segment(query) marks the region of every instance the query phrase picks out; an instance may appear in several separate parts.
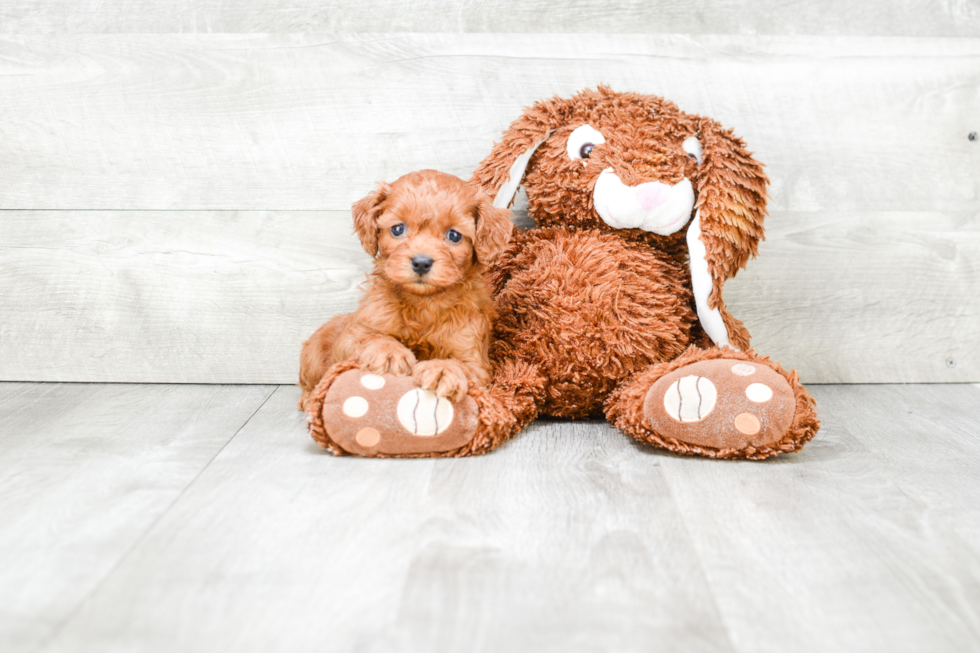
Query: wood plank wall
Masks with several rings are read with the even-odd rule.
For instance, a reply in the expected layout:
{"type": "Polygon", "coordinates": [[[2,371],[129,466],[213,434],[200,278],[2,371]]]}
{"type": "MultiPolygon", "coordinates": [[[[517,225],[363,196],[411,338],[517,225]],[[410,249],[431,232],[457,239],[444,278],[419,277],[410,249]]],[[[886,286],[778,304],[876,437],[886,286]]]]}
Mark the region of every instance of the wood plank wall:
{"type": "Polygon", "coordinates": [[[980,141],[967,136],[980,130],[980,2],[916,1],[901,3],[670,2],[550,3],[540,2],[339,2],[330,4],[263,0],[157,3],[7,0],[0,7],[0,380],[158,382],[289,383],[295,380],[299,344],[322,320],[353,307],[369,261],[350,232],[349,205],[380,180],[430,166],[466,177],[521,108],[537,99],[602,84],[669,97],[684,110],[713,116],[745,138],[772,177],[768,239],[748,269],[725,287],[729,306],[751,328],[756,348],[799,370],[805,382],[917,382],[980,381],[980,141]]]}

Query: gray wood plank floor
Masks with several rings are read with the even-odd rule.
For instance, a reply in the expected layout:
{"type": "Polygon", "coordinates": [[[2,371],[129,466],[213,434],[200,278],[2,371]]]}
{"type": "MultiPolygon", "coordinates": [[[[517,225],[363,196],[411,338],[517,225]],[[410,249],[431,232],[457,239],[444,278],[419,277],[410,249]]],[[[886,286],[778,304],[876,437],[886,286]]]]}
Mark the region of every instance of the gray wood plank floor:
{"type": "Polygon", "coordinates": [[[7,651],[702,651],[968,651],[980,648],[980,389],[975,385],[815,386],[825,428],[803,452],[762,463],[710,461],[677,457],[638,445],[603,423],[540,422],[491,456],[458,460],[383,461],[330,457],[308,440],[292,386],[228,386],[0,384],[0,649],[7,651]]]}
{"type": "Polygon", "coordinates": [[[0,606],[0,651],[35,650],[72,615],[146,533],[276,388],[264,386],[95,385],[1,384],[0,397],[0,606]]]}

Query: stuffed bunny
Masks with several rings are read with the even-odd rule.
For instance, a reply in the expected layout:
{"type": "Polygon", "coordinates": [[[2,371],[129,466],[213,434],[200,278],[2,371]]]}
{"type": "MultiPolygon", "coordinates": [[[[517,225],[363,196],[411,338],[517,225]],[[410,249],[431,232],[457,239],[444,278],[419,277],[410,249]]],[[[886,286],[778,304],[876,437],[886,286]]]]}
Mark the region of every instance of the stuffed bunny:
{"type": "MultiPolygon", "coordinates": [[[[508,248],[488,272],[497,310],[489,354],[495,367],[489,387],[472,389],[449,427],[456,439],[436,445],[434,435],[419,435],[417,419],[398,419],[392,407],[372,418],[389,435],[370,449],[331,435],[359,427],[340,408],[352,391],[332,391],[334,378],[350,377],[343,387],[355,387],[360,370],[350,363],[324,378],[308,408],[313,437],[336,453],[439,456],[481,453],[495,448],[540,415],[575,418],[603,416],[634,439],[679,453],[722,458],[763,458],[800,449],[819,429],[813,401],[794,373],[749,349],[750,334],[724,305],[723,286],[757,251],[766,212],[767,177],[741,140],[709,118],[686,114],[662,98],[601,88],[564,99],[543,100],[526,109],[477,168],[471,180],[484,189],[498,208],[509,208],[520,185],[524,187],[535,228],[516,233],[508,248]]],[[[409,376],[397,382],[405,397],[412,390],[409,376]]],[[[453,411],[448,402],[442,406],[444,419],[453,411]]],[[[394,406],[399,398],[389,397],[383,403],[394,406]]]]}

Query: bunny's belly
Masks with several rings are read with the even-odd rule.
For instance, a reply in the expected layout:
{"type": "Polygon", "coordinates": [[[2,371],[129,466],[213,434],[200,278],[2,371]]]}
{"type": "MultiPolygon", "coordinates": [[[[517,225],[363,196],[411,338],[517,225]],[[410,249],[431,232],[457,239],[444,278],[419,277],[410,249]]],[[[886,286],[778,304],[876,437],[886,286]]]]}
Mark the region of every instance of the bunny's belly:
{"type": "Polygon", "coordinates": [[[517,235],[504,261],[491,274],[497,288],[496,305],[498,313],[490,353],[495,360],[514,358],[533,364],[548,380],[543,412],[558,417],[584,417],[601,413],[603,400],[624,379],[654,363],[671,360],[686,350],[691,340],[691,325],[697,319],[692,307],[689,274],[685,267],[646,243],[628,241],[614,233],[551,229],[529,231],[517,235]]]}

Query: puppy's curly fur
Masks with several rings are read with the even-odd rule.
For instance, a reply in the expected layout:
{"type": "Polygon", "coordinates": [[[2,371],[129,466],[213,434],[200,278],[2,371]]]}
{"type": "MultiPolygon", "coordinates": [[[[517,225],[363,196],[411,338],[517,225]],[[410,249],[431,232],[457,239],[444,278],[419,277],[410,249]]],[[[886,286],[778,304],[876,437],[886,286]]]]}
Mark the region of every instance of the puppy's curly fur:
{"type": "Polygon", "coordinates": [[[374,270],[370,273],[364,296],[354,313],[337,316],[318,329],[302,347],[299,384],[303,391],[298,405],[303,410],[309,394],[332,365],[345,360],[356,360],[362,368],[377,373],[414,374],[420,386],[455,401],[464,397],[470,384],[485,385],[489,377],[488,348],[494,305],[482,271],[506,248],[513,230],[509,210],[494,208],[491,201],[480,189],[454,176],[430,169],[407,174],[390,184],[380,183],[378,189],[353,205],[354,228],[366,252],[375,258],[374,270]],[[419,262],[429,258],[431,268],[420,272],[419,262]]]}

